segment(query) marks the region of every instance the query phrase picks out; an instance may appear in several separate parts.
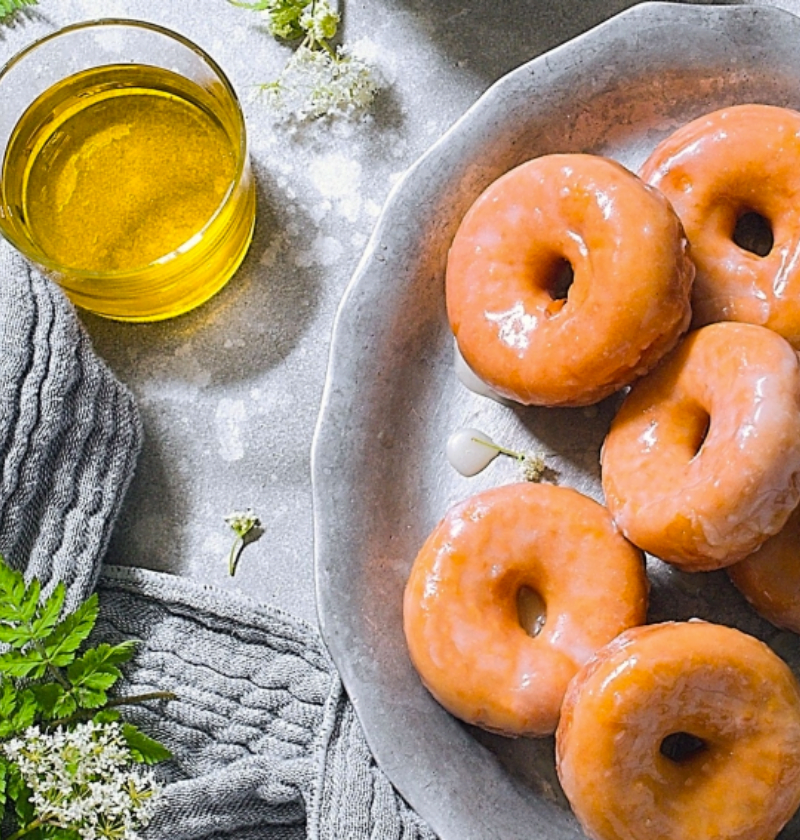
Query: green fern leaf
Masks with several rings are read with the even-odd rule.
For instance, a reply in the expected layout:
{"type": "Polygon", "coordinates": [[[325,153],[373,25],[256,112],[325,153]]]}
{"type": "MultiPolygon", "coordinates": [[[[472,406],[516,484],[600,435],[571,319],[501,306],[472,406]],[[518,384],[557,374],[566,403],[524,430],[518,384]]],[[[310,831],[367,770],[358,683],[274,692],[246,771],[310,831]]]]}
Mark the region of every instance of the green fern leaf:
{"type": "Polygon", "coordinates": [[[46,638],[52,631],[59,619],[64,604],[66,592],[66,588],[63,582],[60,582],[42,606],[32,622],[32,627],[36,638],[41,639],[46,638]]]}
{"type": "Polygon", "coordinates": [[[15,12],[20,11],[26,7],[36,5],[37,0],[0,0],[0,21],[9,16],[15,12]]]}
{"type": "Polygon", "coordinates": [[[133,758],[136,762],[147,764],[154,764],[169,759],[172,754],[166,747],[143,733],[135,725],[128,723],[122,723],[122,733],[133,758]]]}
{"type": "Polygon", "coordinates": [[[45,719],[51,720],[56,717],[55,708],[65,693],[64,687],[57,683],[43,683],[31,686],[31,690],[36,699],[39,711],[45,719]]]}
{"type": "Polygon", "coordinates": [[[0,557],[0,622],[12,623],[20,621],[20,606],[24,600],[26,587],[22,573],[10,567],[0,557]]]}
{"type": "Polygon", "coordinates": [[[47,669],[47,660],[43,657],[42,652],[35,648],[30,648],[26,651],[12,650],[0,656],[0,672],[12,678],[19,679],[23,678],[34,679],[40,679],[45,673],[47,669]]]}
{"type": "Polygon", "coordinates": [[[91,632],[97,619],[99,606],[96,592],[75,610],[58,623],[47,637],[41,641],[51,664],[60,667],[67,667],[75,658],[75,653],[91,632]]]}

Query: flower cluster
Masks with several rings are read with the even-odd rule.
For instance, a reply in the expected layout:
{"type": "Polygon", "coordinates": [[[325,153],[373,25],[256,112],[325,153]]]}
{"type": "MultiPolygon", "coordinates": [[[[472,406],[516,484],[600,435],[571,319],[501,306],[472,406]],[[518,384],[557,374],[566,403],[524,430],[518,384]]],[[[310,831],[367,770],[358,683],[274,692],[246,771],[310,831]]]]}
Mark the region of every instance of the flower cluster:
{"type": "Polygon", "coordinates": [[[379,86],[374,69],[357,50],[341,46],[335,48],[329,43],[337,34],[340,16],[326,0],[258,0],[252,3],[229,0],[237,5],[244,5],[264,15],[268,32],[278,39],[301,42],[278,78],[260,87],[277,115],[302,122],[327,116],[353,116],[365,110],[372,102],[379,86]]]}
{"type": "Polygon", "coordinates": [[[30,801],[35,809],[39,824],[75,831],[82,840],[135,840],[138,830],[149,824],[160,789],[151,771],[133,765],[133,757],[117,722],[100,723],[90,720],[69,729],[59,728],[49,731],[32,726],[19,736],[11,739],[1,746],[5,757],[15,763],[31,793],[30,801]]]}
{"type": "Polygon", "coordinates": [[[519,471],[522,478],[526,481],[537,483],[541,481],[547,474],[548,470],[543,457],[527,451],[520,453],[516,456],[519,463],[519,471]]]}
{"type": "Polygon", "coordinates": [[[302,121],[338,114],[348,116],[362,111],[370,105],[377,90],[377,84],[368,64],[348,49],[340,46],[334,54],[302,45],[292,56],[278,79],[261,87],[269,103],[279,114],[302,121]]]}
{"type": "Polygon", "coordinates": [[[71,611],[64,611],[67,588],[62,581],[44,598],[38,578],[28,581],[0,555],[0,823],[6,840],[35,839],[71,840],[133,840],[151,818],[158,788],[151,772],[134,769],[134,764],[155,764],[172,756],[167,748],[121,718],[117,706],[174,699],[172,691],[110,696],[109,692],[123,676],[120,667],[134,656],[134,642],[88,644],[99,614],[99,599],[95,592],[71,611]]]}

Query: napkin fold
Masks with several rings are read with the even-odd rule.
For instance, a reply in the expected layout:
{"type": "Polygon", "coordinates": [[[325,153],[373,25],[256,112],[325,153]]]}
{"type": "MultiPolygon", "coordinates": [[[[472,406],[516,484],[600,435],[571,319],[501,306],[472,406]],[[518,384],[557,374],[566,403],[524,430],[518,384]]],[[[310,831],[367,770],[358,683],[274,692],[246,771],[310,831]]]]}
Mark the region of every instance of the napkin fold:
{"type": "Polygon", "coordinates": [[[100,570],[100,563],[133,472],[142,437],[141,423],[132,397],[97,357],[69,302],[55,286],[36,272],[7,244],[0,242],[0,507],[0,552],[10,564],[39,579],[46,593],[61,579],[68,586],[67,606],[72,609],[92,591],[100,570]]]}
{"type": "Polygon", "coordinates": [[[432,830],[411,810],[374,761],[356,716],[316,629],[281,611],[171,575],[117,566],[101,567],[111,532],[134,471],[143,432],[133,397],[95,354],[71,306],[59,289],[30,268],[5,242],[0,245],[0,551],[10,564],[39,579],[47,592],[61,579],[68,588],[67,604],[72,608],[97,589],[101,607],[95,634],[104,641],[137,640],[137,651],[120,688],[127,694],[171,689],[178,699],[130,707],[126,716],[171,749],[174,758],[158,767],[165,782],[165,794],[145,837],[153,839],[276,840],[436,840],[432,830]]]}

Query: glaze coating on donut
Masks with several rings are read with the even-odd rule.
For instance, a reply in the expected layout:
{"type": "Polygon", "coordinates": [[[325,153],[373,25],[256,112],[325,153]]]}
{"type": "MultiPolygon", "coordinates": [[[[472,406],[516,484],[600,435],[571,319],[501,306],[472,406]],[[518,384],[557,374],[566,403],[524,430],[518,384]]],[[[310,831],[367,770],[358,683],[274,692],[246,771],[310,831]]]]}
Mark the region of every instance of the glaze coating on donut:
{"type": "Polygon", "coordinates": [[[524,404],[579,406],[597,402],[649,370],[686,330],[690,319],[690,290],[695,268],[686,253],[686,241],[677,217],[664,197],[614,161],[590,155],[546,155],[516,167],[489,186],[467,213],[452,243],[447,262],[446,295],[448,316],[460,350],[469,367],[498,394],[524,404]],[[575,276],[565,298],[556,288],[558,273],[568,263],[575,276]]]}
{"type": "Polygon", "coordinates": [[[477,494],[452,508],[427,539],[413,565],[404,596],[404,627],[411,658],[424,684],[445,708],[466,722],[509,735],[546,735],[555,731],[561,702],[569,680],[594,651],[625,629],[646,620],[647,584],[642,555],[618,533],[604,507],[573,489],[526,483],[503,486],[477,494]],[[545,604],[545,621],[538,635],[530,636],[522,627],[516,599],[522,586],[538,594],[545,604]]]}
{"type": "Polygon", "coordinates": [[[727,568],[727,572],[731,580],[758,613],[776,626],[800,633],[800,508],[796,508],[782,530],[763,544],[760,549],[739,563],[727,568]]]}
{"type": "Polygon", "coordinates": [[[631,629],[602,649],[575,677],[567,691],[556,736],[557,771],[565,793],[586,834],[595,840],[772,840],[800,805],[800,691],[790,668],[759,640],[728,627],[697,621],[653,625],[631,629]],[[696,751],[675,755],[661,749],[665,739],[679,733],[697,738],[696,751]]]}
{"type": "Polygon", "coordinates": [[[665,194],[682,220],[698,271],[693,292],[693,328],[717,321],[733,320],[762,325],[778,332],[800,349],[800,112],[774,106],[750,104],[720,109],[684,125],[655,148],[641,170],[642,178],[665,194]],[[747,213],[756,213],[769,224],[773,241],[770,251],[763,257],[735,243],[734,234],[738,220],[747,213]]]}
{"type": "Polygon", "coordinates": [[[712,324],[690,334],[657,369],[634,385],[611,425],[601,453],[602,481],[606,502],[620,530],[637,546],[688,571],[707,570],[728,566],[746,557],[781,529],[800,499],[800,365],[794,349],[778,334],[759,326],[732,322],[712,324]]]}

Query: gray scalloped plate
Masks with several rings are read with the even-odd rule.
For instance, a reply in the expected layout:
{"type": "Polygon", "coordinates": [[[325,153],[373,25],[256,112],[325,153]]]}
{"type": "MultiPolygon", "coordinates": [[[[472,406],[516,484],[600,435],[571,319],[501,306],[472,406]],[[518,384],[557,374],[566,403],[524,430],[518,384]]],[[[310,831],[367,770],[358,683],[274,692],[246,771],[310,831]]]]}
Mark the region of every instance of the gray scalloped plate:
{"type": "MultiPolygon", "coordinates": [[[[647,3],[636,6],[572,41],[524,65],[501,79],[411,168],[392,193],[341,304],[335,325],[329,368],[313,449],[316,585],[321,633],[338,667],[377,760],[399,790],[444,840],[532,838],[564,840],[583,836],[561,793],[554,768],[552,739],[510,740],[476,731],[448,716],[422,687],[408,659],[402,629],[402,592],[408,572],[422,541],[451,504],[483,488],[517,479],[512,461],[499,459],[475,479],[461,478],[447,463],[443,452],[449,434],[461,426],[477,426],[505,445],[542,450],[565,483],[600,499],[598,452],[616,403],[613,398],[590,410],[511,409],[463,389],[452,372],[452,342],[444,311],[443,278],[447,249],[462,215],[481,190],[502,173],[530,157],[552,152],[579,151],[610,155],[635,170],[660,138],[695,116],[728,104],[756,101],[800,108],[800,19],[775,8],[647,3]]],[[[731,623],[764,639],[796,668],[800,662],[798,636],[778,631],[755,616],[722,573],[688,576],[648,559],[652,587],[650,621],[699,617],[731,623]]],[[[781,836],[800,839],[800,822],[793,820],[781,836]]]]}

